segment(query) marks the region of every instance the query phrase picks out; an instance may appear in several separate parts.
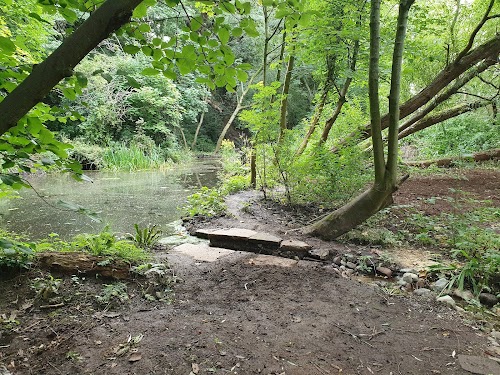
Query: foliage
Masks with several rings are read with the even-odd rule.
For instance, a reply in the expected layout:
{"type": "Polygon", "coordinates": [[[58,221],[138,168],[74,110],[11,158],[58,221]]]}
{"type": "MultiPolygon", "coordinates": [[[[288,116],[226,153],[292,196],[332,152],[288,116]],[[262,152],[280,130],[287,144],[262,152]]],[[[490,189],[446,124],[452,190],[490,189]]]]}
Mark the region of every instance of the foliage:
{"type": "Polygon", "coordinates": [[[226,206],[224,202],[224,198],[218,188],[209,188],[204,186],[197,192],[187,198],[187,203],[184,207],[185,212],[190,216],[203,216],[210,217],[222,215],[226,211],[226,206]]]}
{"type": "Polygon", "coordinates": [[[11,268],[30,268],[33,257],[33,244],[23,242],[17,239],[13,235],[3,231],[0,231],[0,268],[4,267],[11,268]]]}
{"type": "Polygon", "coordinates": [[[129,300],[129,297],[127,291],[127,285],[121,282],[118,282],[114,284],[105,284],[102,291],[100,295],[96,295],[95,297],[98,303],[107,307],[112,306],[118,307],[121,304],[129,300]]]}
{"type": "Polygon", "coordinates": [[[35,251],[39,252],[44,251],[58,251],[62,252],[81,251],[87,252],[95,255],[122,259],[133,264],[137,264],[150,258],[150,254],[143,249],[139,248],[129,241],[125,240],[119,240],[114,233],[110,232],[108,225],[98,234],[82,234],[75,236],[73,240],[69,242],[61,240],[58,235],[54,234],[48,239],[39,242],[35,244],[35,251]]]}
{"type": "Polygon", "coordinates": [[[41,298],[42,300],[47,301],[59,293],[59,289],[62,283],[62,279],[58,279],[49,274],[43,278],[35,278],[32,283],[32,288],[35,292],[37,297],[41,298]]]}
{"type": "Polygon", "coordinates": [[[134,224],[135,234],[127,234],[127,239],[133,241],[136,246],[141,248],[145,250],[149,250],[157,244],[159,239],[163,232],[159,229],[157,229],[157,225],[154,225],[143,228],[140,228],[138,224],[134,224]]]}
{"type": "Polygon", "coordinates": [[[173,286],[178,280],[178,278],[167,262],[155,264],[148,263],[133,268],[132,272],[136,273],[143,276],[148,280],[147,285],[143,290],[143,295],[146,300],[155,301],[165,302],[169,304],[173,302],[174,296],[173,286]]]}
{"type": "MultiPolygon", "coordinates": [[[[430,268],[434,271],[444,271],[451,272],[453,276],[450,285],[461,288],[470,287],[477,293],[495,287],[496,279],[500,273],[500,257],[498,251],[500,247],[500,235],[490,224],[498,222],[500,215],[499,209],[488,205],[469,211],[462,212],[462,204],[466,201],[470,204],[484,205],[486,203],[472,200],[465,196],[459,196],[455,198],[448,198],[449,202],[455,207],[455,212],[431,216],[423,214],[412,207],[404,206],[397,206],[386,209],[371,218],[361,226],[342,237],[342,241],[353,241],[365,244],[388,246],[395,246],[404,244],[422,247],[431,247],[446,250],[454,263],[450,265],[439,264],[430,268]]],[[[429,204],[435,199],[439,198],[430,198],[429,204]]]]}

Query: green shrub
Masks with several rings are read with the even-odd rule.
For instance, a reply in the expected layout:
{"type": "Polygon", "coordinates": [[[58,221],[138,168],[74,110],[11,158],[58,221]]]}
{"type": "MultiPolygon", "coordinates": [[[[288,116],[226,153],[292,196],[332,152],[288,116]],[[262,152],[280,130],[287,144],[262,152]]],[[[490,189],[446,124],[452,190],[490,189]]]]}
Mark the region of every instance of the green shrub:
{"type": "Polygon", "coordinates": [[[191,217],[199,215],[202,216],[211,217],[221,215],[225,212],[226,208],[223,195],[217,188],[202,187],[199,191],[193,194],[187,198],[187,203],[184,207],[184,211],[191,217]]]}
{"type": "MultiPolygon", "coordinates": [[[[22,242],[12,238],[5,236],[0,236],[0,267],[17,268],[28,268],[31,266],[33,258],[33,249],[34,245],[22,242]]],[[[6,232],[3,232],[2,235],[7,234],[6,232]]]]}

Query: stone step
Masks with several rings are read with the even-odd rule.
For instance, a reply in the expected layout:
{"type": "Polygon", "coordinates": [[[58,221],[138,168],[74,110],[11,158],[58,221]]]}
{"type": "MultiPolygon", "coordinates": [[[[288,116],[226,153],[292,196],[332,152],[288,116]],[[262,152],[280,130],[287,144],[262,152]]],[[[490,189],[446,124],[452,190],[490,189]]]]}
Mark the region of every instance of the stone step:
{"type": "Polygon", "coordinates": [[[302,258],[308,255],[308,251],[313,247],[304,242],[295,240],[284,240],[277,236],[268,233],[239,228],[224,229],[214,230],[209,229],[197,230],[196,235],[202,237],[207,236],[211,246],[230,249],[234,250],[251,252],[259,254],[274,255],[281,255],[289,257],[297,257],[302,258]]]}

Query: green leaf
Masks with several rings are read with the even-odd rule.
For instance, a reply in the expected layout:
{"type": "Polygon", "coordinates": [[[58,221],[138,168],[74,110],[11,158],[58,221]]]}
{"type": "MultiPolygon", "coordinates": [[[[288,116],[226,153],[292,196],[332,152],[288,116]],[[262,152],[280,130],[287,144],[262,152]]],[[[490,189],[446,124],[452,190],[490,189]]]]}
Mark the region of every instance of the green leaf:
{"type": "Polygon", "coordinates": [[[151,28],[148,24],[144,23],[139,25],[138,30],[143,33],[151,31],[151,28]]]}
{"type": "Polygon", "coordinates": [[[9,55],[16,51],[16,45],[8,38],[1,36],[0,37],[0,50],[1,50],[5,51],[3,52],[9,55]]]}
{"type": "Polygon", "coordinates": [[[27,15],[41,22],[51,25],[51,23],[42,18],[39,14],[32,12],[27,15]]]}
{"type": "Polygon", "coordinates": [[[236,73],[236,75],[239,81],[244,82],[246,82],[248,79],[248,75],[245,71],[241,70],[237,70],[236,73]]]}
{"type": "Polygon", "coordinates": [[[129,54],[135,54],[139,52],[141,50],[140,47],[133,45],[125,45],[123,48],[124,52],[128,53],[129,54]]]}
{"type": "Polygon", "coordinates": [[[232,29],[231,33],[233,37],[238,37],[242,35],[243,31],[240,27],[237,27],[232,29]]]}
{"type": "Polygon", "coordinates": [[[75,100],[76,98],[76,93],[74,89],[66,87],[67,88],[63,88],[62,91],[63,95],[70,100],[75,100]]]}
{"type": "Polygon", "coordinates": [[[137,6],[133,12],[133,17],[136,18],[142,18],[146,16],[147,14],[148,8],[156,4],[156,0],[145,0],[137,6]]]}
{"type": "Polygon", "coordinates": [[[43,125],[40,119],[38,118],[32,117],[28,117],[27,119],[28,127],[28,131],[29,131],[31,135],[36,136],[40,132],[43,127],[43,125]]]}
{"type": "Polygon", "coordinates": [[[227,44],[230,38],[230,34],[228,30],[224,27],[221,27],[217,33],[222,44],[227,44]]]}
{"type": "Polygon", "coordinates": [[[127,76],[126,79],[127,79],[127,83],[132,87],[136,88],[140,88],[141,86],[141,85],[137,80],[130,76],[127,76]]]}
{"type": "Polygon", "coordinates": [[[151,67],[147,67],[149,68],[145,68],[141,73],[143,75],[147,76],[151,76],[158,75],[160,72],[158,70],[151,67]]]}

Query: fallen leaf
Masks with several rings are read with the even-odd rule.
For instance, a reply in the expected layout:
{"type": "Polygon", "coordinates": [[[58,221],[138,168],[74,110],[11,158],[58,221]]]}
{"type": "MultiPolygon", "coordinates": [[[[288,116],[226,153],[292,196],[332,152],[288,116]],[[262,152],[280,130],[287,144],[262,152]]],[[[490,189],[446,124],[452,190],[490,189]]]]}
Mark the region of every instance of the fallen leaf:
{"type": "Polygon", "coordinates": [[[194,363],[192,363],[192,373],[196,375],[197,374],[199,373],[200,369],[198,364],[194,363]]]}
{"type": "Polygon", "coordinates": [[[130,355],[128,359],[129,362],[136,362],[142,359],[142,355],[139,353],[134,353],[130,355]]]}

